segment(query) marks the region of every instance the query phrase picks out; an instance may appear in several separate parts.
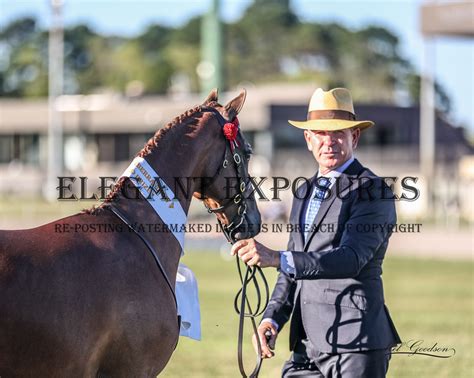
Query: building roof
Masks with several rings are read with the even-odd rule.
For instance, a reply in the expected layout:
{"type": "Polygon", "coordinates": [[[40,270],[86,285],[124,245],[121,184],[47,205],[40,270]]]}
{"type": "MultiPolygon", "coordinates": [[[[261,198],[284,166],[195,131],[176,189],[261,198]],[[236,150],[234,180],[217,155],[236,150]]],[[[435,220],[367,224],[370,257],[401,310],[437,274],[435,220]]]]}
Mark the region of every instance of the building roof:
{"type": "MultiPolygon", "coordinates": [[[[96,133],[108,133],[153,132],[162,127],[179,115],[203,101],[204,96],[193,94],[182,97],[162,96],[152,96],[130,99],[118,95],[104,94],[105,95],[73,96],[61,96],[56,102],[56,106],[61,110],[64,132],[76,132],[80,130],[96,133]]],[[[267,128],[270,122],[270,114],[269,105],[281,103],[307,103],[315,87],[314,84],[301,85],[297,84],[276,84],[271,85],[248,88],[246,103],[239,117],[240,122],[246,130],[258,130],[267,128]]],[[[0,104],[0,134],[23,133],[46,133],[48,122],[48,99],[1,99],[0,104]]],[[[238,90],[220,95],[221,103],[225,103],[238,93],[238,90]]]]}

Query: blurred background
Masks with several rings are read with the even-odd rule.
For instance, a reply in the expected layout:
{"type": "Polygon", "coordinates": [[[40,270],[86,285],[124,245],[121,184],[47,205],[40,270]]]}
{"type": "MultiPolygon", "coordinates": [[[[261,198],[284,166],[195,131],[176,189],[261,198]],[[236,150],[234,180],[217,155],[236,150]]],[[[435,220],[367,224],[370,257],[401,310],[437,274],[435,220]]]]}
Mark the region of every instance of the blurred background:
{"type": "MultiPolygon", "coordinates": [[[[318,86],[327,90],[341,85],[352,90],[357,118],[374,120],[377,126],[364,132],[355,156],[378,175],[398,177],[395,188],[401,196],[400,179],[412,175],[421,196],[415,201],[398,201],[399,223],[421,224],[418,232],[397,232],[392,237],[384,274],[387,302],[403,340],[424,339],[426,344],[456,348],[456,356],[446,359],[401,355],[392,356],[391,377],[472,377],[473,362],[474,277],[473,273],[474,171],[474,3],[470,1],[419,1],[201,0],[189,1],[25,0],[0,2],[0,229],[30,228],[94,205],[94,201],[57,201],[58,176],[89,177],[88,196],[97,189],[99,176],[119,176],[147,140],[161,127],[194,105],[201,103],[211,88],[219,87],[221,104],[237,94],[243,86],[248,92],[247,101],[239,117],[244,132],[254,149],[250,172],[255,177],[285,176],[291,181],[300,176],[311,177],[317,168],[306,149],[302,131],[288,125],[287,119],[305,119],[310,96],[318,86]]],[[[237,377],[236,350],[237,318],[231,309],[238,279],[223,236],[213,233],[187,235],[187,254],[183,260],[195,271],[199,282],[203,316],[203,342],[181,341],[164,376],[237,377]]],[[[291,204],[291,191],[281,192],[281,201],[258,201],[264,223],[286,223],[291,204]]],[[[277,377],[283,362],[288,356],[286,329],[277,347],[277,357],[263,365],[262,376],[277,377]]],[[[284,249],[289,235],[284,232],[265,232],[256,238],[276,249],[284,249]]],[[[189,215],[190,222],[215,222],[196,201],[189,215]]],[[[272,197],[270,178],[262,187],[268,198],[272,197]]],[[[270,282],[274,282],[274,272],[269,273],[270,282]]]]}

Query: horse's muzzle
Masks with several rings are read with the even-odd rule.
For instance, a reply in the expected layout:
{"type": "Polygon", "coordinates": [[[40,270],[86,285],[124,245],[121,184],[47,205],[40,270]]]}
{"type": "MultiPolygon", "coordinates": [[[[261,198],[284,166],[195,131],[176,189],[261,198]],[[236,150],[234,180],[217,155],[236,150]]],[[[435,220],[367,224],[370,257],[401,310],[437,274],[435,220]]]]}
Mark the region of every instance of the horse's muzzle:
{"type": "Polygon", "coordinates": [[[237,240],[249,239],[257,235],[261,230],[261,221],[256,222],[252,222],[247,219],[246,218],[246,222],[243,222],[236,230],[234,234],[234,238],[237,240]]]}

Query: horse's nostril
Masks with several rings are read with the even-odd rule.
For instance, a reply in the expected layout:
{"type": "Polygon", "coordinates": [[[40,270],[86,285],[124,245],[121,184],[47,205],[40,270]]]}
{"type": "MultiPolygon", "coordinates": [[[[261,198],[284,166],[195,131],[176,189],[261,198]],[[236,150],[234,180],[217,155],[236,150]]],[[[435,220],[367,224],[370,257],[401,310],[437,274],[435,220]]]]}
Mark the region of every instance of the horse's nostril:
{"type": "Polygon", "coordinates": [[[249,225],[249,231],[252,235],[253,236],[257,235],[260,232],[261,228],[261,223],[254,223],[249,225]]]}
{"type": "Polygon", "coordinates": [[[261,224],[260,222],[256,223],[250,223],[250,222],[240,226],[235,234],[237,239],[246,239],[251,238],[257,235],[261,230],[261,224]]]}
{"type": "Polygon", "coordinates": [[[260,233],[261,231],[261,223],[259,222],[258,224],[254,224],[254,228],[253,233],[254,231],[254,236],[260,233]]]}

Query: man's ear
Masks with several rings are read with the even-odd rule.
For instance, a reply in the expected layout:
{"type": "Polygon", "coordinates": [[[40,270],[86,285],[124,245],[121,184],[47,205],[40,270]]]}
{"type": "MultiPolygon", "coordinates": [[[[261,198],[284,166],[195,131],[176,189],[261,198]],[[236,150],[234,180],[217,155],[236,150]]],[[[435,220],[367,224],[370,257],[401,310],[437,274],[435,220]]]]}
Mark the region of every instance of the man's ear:
{"type": "Polygon", "coordinates": [[[352,148],[355,149],[357,148],[358,142],[360,138],[361,132],[360,127],[359,129],[358,127],[353,130],[351,130],[352,134],[352,148]]]}
{"type": "Polygon", "coordinates": [[[225,109],[229,120],[232,120],[238,115],[242,108],[244,104],[246,96],[246,91],[244,88],[239,95],[230,101],[225,105],[225,109]]]}
{"type": "Polygon", "coordinates": [[[219,89],[215,88],[211,90],[211,91],[203,103],[203,105],[205,105],[211,102],[217,102],[218,100],[218,90],[219,89]]]}
{"type": "Polygon", "coordinates": [[[309,151],[312,151],[311,136],[311,131],[305,130],[304,131],[304,137],[307,144],[307,147],[309,151]]]}

